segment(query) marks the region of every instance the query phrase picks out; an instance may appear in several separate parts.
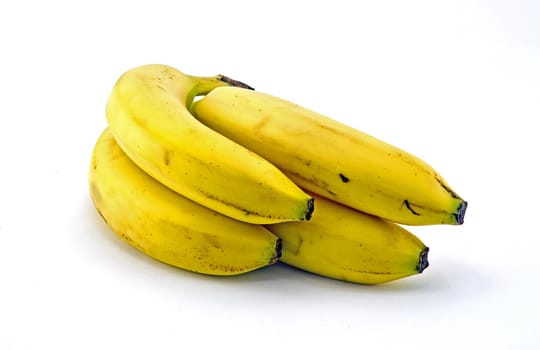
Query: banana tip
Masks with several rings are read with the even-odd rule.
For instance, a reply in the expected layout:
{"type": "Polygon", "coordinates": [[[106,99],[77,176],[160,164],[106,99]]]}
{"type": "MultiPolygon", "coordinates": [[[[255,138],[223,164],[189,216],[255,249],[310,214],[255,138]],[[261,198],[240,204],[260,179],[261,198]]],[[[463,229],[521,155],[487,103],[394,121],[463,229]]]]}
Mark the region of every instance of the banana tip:
{"type": "Polygon", "coordinates": [[[468,202],[463,200],[458,207],[456,213],[454,214],[456,219],[456,224],[459,225],[463,224],[466,211],[466,210],[468,206],[468,202]]]}
{"type": "Polygon", "coordinates": [[[429,247],[425,247],[421,252],[419,256],[419,260],[416,269],[418,273],[422,273],[429,265],[428,259],[429,247]]]}
{"type": "Polygon", "coordinates": [[[275,254],[272,259],[271,258],[270,264],[274,264],[275,263],[281,258],[282,254],[282,242],[281,238],[278,238],[276,241],[275,250],[275,254]]]}
{"type": "Polygon", "coordinates": [[[307,202],[307,208],[305,214],[305,220],[308,221],[311,219],[314,209],[314,198],[310,198],[307,202]]]}

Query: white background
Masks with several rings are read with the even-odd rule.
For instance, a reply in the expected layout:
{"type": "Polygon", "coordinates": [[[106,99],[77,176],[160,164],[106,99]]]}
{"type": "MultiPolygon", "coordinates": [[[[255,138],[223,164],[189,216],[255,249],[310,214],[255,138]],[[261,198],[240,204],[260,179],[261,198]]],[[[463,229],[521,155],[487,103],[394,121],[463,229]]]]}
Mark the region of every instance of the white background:
{"type": "Polygon", "coordinates": [[[0,349],[179,349],[183,348],[286,349],[318,346],[335,349],[537,349],[539,345],[540,244],[538,171],[540,94],[540,3],[535,1],[231,1],[62,2],[52,1],[4,1],[0,6],[0,180],[0,349]],[[144,63],[166,63],[193,75],[224,74],[338,119],[415,154],[432,164],[470,205],[464,226],[417,227],[410,229],[431,247],[430,266],[422,275],[375,287],[350,284],[315,276],[279,265],[234,278],[213,278],[179,270],[156,262],[123,243],[108,230],[93,208],[87,190],[87,170],[94,141],[105,126],[104,105],[113,83],[126,69],[144,63]]]}

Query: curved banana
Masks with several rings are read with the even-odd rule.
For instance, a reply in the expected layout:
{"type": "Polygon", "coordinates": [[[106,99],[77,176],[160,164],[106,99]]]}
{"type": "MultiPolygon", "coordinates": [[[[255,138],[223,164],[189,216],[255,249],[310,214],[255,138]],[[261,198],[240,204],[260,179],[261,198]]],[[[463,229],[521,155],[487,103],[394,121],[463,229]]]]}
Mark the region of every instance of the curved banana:
{"type": "Polygon", "coordinates": [[[91,198],[98,212],[113,231],[128,243],[148,255],[160,261],[180,268],[199,273],[215,275],[233,275],[243,273],[275,263],[281,254],[280,239],[261,226],[237,221],[206,208],[170,190],[152,178],[134,164],[116,143],[110,131],[106,129],[97,142],[93,152],[89,174],[89,183],[91,198]]]}
{"type": "Polygon", "coordinates": [[[121,148],[139,167],[166,186],[198,203],[223,214],[242,221],[259,224],[303,220],[308,220],[313,210],[313,200],[287,177],[273,165],[256,154],[226,138],[197,121],[188,110],[195,96],[207,93],[216,87],[239,83],[222,76],[210,77],[197,77],[186,75],[171,67],[163,65],[146,65],[131,69],[122,75],[114,86],[107,103],[106,113],[110,129],[121,148]]]}
{"type": "Polygon", "coordinates": [[[427,163],[408,153],[360,131],[312,111],[270,95],[237,87],[219,87],[197,102],[193,108],[196,118],[211,128],[259,154],[273,163],[304,189],[362,211],[399,223],[413,225],[446,224],[463,224],[467,203],[457,195],[436,171],[427,163]]]}
{"type": "Polygon", "coordinates": [[[266,225],[269,230],[281,238],[283,247],[281,261],[292,266],[327,277],[350,282],[366,284],[377,284],[395,280],[420,273],[428,266],[428,248],[414,235],[397,224],[352,209],[314,195],[317,204],[316,213],[310,221],[301,223],[294,222],[266,225]]]}

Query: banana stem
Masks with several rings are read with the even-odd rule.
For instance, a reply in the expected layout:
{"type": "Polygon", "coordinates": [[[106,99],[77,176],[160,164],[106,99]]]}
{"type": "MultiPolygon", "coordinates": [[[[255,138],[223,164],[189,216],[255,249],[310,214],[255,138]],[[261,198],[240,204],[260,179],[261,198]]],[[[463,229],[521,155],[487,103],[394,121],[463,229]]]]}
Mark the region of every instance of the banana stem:
{"type": "Polygon", "coordinates": [[[247,89],[252,90],[254,90],[254,88],[240,81],[236,80],[233,79],[223,75],[218,75],[218,79],[226,83],[230,86],[238,87],[247,89]]]}
{"type": "Polygon", "coordinates": [[[186,100],[186,105],[193,115],[193,102],[196,96],[205,95],[214,89],[218,87],[227,86],[232,86],[252,90],[254,90],[254,88],[242,82],[228,77],[221,74],[213,77],[206,77],[188,76],[195,82],[193,89],[189,93],[186,100]]]}

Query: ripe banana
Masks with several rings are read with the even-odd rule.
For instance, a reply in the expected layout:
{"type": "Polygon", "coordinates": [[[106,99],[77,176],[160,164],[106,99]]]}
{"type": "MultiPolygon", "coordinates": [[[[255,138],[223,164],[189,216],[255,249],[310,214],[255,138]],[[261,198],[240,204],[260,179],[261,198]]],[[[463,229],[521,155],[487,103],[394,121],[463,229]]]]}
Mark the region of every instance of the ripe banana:
{"type": "Polygon", "coordinates": [[[413,225],[446,224],[463,224],[467,203],[453,191],[441,176],[427,163],[404,151],[346,125],[292,103],[270,95],[237,87],[218,87],[194,104],[192,111],[202,123],[257,153],[274,164],[302,188],[356,209],[399,223],[413,225]]]}
{"type": "Polygon", "coordinates": [[[260,225],[253,225],[235,220],[204,207],[174,192],[152,178],[134,164],[116,143],[110,131],[106,129],[97,142],[93,152],[89,174],[89,184],[91,197],[96,209],[113,231],[131,245],[148,255],[162,262],[184,269],[205,274],[218,275],[236,275],[275,263],[281,254],[280,239],[260,225]]]}
{"type": "Polygon", "coordinates": [[[290,221],[309,220],[313,209],[313,199],[303,191],[276,167],[258,155],[205,126],[194,118],[188,109],[196,95],[205,94],[218,86],[239,85],[234,81],[223,76],[209,77],[197,77],[186,75],[171,67],[157,64],[136,67],[123,74],[114,86],[107,103],[106,115],[112,134],[125,153],[141,168],[151,176],[168,187],[198,203],[230,217],[250,223],[263,224],[290,221]]]}
{"type": "Polygon", "coordinates": [[[309,222],[293,222],[265,225],[269,230],[281,238],[283,247],[281,261],[295,267],[324,276],[345,281],[366,284],[377,284],[394,280],[420,273],[428,266],[428,248],[414,235],[397,224],[369,215],[320,197],[315,195],[316,213],[309,222]]]}

